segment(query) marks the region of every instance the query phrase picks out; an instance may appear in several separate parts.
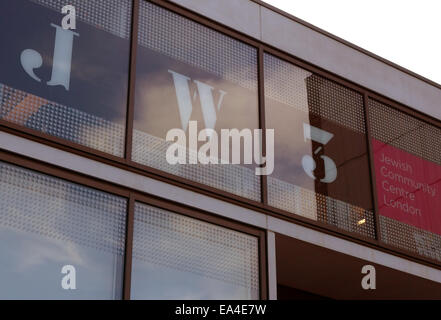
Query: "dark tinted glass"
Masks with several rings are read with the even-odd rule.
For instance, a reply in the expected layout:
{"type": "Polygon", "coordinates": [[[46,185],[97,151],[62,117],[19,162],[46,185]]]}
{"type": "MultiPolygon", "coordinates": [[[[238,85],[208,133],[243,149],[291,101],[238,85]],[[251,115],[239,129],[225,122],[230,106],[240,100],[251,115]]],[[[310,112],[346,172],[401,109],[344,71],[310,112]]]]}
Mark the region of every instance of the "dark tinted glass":
{"type": "Polygon", "coordinates": [[[123,156],[127,94],[131,0],[98,0],[94,1],[66,0],[2,0],[0,4],[0,71],[0,118],[8,121],[108,153],[119,156],[123,156]],[[62,17],[61,8],[68,3],[76,8],[76,30],[66,30],[61,27],[62,17]]]}

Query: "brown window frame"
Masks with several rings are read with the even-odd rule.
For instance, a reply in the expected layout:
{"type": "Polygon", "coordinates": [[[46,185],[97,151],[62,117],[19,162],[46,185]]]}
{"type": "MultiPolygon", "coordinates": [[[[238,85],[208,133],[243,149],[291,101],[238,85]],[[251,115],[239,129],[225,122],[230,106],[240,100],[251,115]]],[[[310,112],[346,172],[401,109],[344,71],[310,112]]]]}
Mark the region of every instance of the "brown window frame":
{"type": "MultiPolygon", "coordinates": [[[[359,85],[312,64],[248,36],[227,26],[221,24],[179,5],[166,0],[132,0],[132,15],[130,45],[130,51],[126,125],[124,157],[119,157],[59,138],[0,119],[0,131],[7,132],[75,154],[174,185],[259,212],[351,241],[436,268],[441,270],[441,262],[430,258],[421,256],[412,251],[391,246],[381,242],[379,228],[378,208],[372,150],[368,106],[367,102],[369,98],[374,99],[429,124],[441,129],[441,121],[396,101],[365,87],[359,85]],[[357,92],[364,96],[364,108],[372,193],[375,221],[376,240],[337,228],[323,222],[314,221],[268,205],[266,176],[261,176],[261,202],[256,201],[245,198],[147,166],[136,163],[131,160],[132,136],[134,108],[135,74],[137,46],[138,40],[139,8],[140,1],[148,1],[230,37],[254,47],[258,50],[257,68],[258,74],[259,127],[265,129],[264,77],[263,68],[263,54],[268,53],[304,69],[319,75],[357,92]]],[[[342,43],[371,56],[406,73],[441,89],[441,86],[376,56],[341,39],[331,35],[269,5],[258,0],[250,0],[277,12],[316,31],[324,34],[342,43]]],[[[265,154],[265,144],[263,150],[265,154]]]]}
{"type": "Polygon", "coordinates": [[[101,180],[92,178],[82,174],[63,168],[52,165],[33,159],[25,157],[6,151],[0,150],[0,161],[11,164],[43,174],[59,178],[82,186],[89,187],[118,196],[123,197],[127,200],[126,221],[125,246],[122,300],[130,300],[132,261],[134,214],[134,206],[135,202],[139,202],[178,214],[186,216],[215,225],[220,226],[249,235],[255,236],[258,240],[259,268],[259,291],[260,299],[264,300],[268,299],[268,287],[266,235],[266,231],[261,229],[207,212],[193,207],[157,197],[101,180]]]}

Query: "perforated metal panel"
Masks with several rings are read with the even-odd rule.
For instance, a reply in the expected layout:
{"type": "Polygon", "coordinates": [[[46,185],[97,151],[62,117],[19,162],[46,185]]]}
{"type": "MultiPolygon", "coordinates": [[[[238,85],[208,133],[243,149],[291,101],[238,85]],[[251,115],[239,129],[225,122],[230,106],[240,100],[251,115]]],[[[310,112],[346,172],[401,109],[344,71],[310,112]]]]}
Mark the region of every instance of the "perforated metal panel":
{"type": "Polygon", "coordinates": [[[441,236],[415,227],[381,215],[380,214],[381,240],[384,242],[402,249],[409,250],[425,257],[441,261],[441,236]]]}
{"type": "Polygon", "coordinates": [[[127,203],[125,199],[110,194],[45,175],[26,169],[2,162],[0,162],[0,226],[37,234],[44,237],[67,243],[72,243],[121,256],[124,255],[126,210],[127,203]]]}
{"type": "Polygon", "coordinates": [[[365,124],[363,104],[363,99],[362,95],[354,91],[294,65],[268,54],[264,54],[264,61],[265,85],[265,96],[304,112],[308,113],[312,113],[335,122],[358,132],[365,133],[365,124]],[[316,92],[308,95],[307,87],[306,83],[308,79],[310,87],[323,88],[327,88],[320,90],[320,95],[316,92]]]}
{"type": "Polygon", "coordinates": [[[14,123],[83,145],[111,154],[118,156],[123,156],[124,148],[125,126],[117,124],[73,108],[50,101],[0,83],[0,118],[7,121],[14,123]]]}
{"type": "MultiPolygon", "coordinates": [[[[377,101],[373,99],[369,99],[369,104],[370,124],[373,138],[387,144],[405,151],[413,155],[440,165],[441,161],[441,130],[420,120],[377,101]]],[[[441,261],[441,236],[394,219],[379,214],[380,221],[381,239],[384,242],[396,247],[412,251],[423,256],[441,261]]],[[[415,189],[419,188],[413,177],[409,177],[407,181],[412,184],[415,189]]],[[[377,180],[381,178],[377,176],[377,180]]]]}
{"type": "Polygon", "coordinates": [[[369,101],[369,112],[372,119],[371,123],[372,137],[383,142],[401,149],[427,160],[441,164],[441,137],[441,130],[424,122],[370,98],[369,101]]]}
{"type": "Polygon", "coordinates": [[[135,203],[135,209],[133,258],[146,261],[156,265],[196,274],[206,277],[215,279],[252,290],[254,299],[259,299],[259,274],[258,251],[258,238],[225,228],[140,203],[135,203]]]}
{"type": "Polygon", "coordinates": [[[152,49],[175,59],[209,72],[248,89],[257,91],[257,49],[243,43],[181,16],[146,1],[140,1],[139,32],[138,43],[142,46],[152,49]]]}
{"type": "Polygon", "coordinates": [[[128,39],[130,36],[131,9],[132,5],[132,0],[29,0],[42,5],[61,13],[62,7],[66,5],[73,5],[76,10],[76,18],[84,22],[118,36],[128,39]]]}

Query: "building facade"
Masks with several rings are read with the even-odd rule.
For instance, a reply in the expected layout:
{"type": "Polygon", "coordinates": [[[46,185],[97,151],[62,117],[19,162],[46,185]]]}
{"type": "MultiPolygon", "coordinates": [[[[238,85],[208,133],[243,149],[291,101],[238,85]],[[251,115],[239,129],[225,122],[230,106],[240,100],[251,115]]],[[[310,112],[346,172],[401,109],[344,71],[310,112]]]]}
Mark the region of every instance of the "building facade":
{"type": "MultiPolygon", "coordinates": [[[[360,299],[441,299],[441,108],[441,86],[401,68],[264,3],[250,0],[68,0],[8,0],[0,2],[0,238],[0,299],[360,299]],[[166,136],[176,127],[191,135],[191,121],[221,137],[221,129],[274,129],[274,170],[267,175],[255,174],[264,163],[238,164],[223,163],[210,151],[212,162],[205,164],[196,161],[203,139],[182,149],[188,162],[172,164],[165,157],[172,143],[166,136]],[[64,5],[74,6],[76,28],[62,28],[64,5]]],[[[271,151],[266,130],[258,143],[267,159],[271,151]]]]}

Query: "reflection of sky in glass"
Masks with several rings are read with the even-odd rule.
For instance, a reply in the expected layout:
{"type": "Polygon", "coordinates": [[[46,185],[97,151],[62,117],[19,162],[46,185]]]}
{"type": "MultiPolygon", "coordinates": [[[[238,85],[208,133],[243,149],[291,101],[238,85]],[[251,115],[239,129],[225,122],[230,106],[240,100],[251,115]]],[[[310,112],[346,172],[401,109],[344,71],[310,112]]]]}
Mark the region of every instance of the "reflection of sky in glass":
{"type": "Polygon", "coordinates": [[[126,201],[118,197],[13,166],[0,163],[0,281],[0,297],[4,299],[20,298],[29,299],[112,299],[121,297],[126,201]],[[76,269],[77,290],[62,290],[61,283],[63,276],[60,269],[65,265],[73,265],[76,269]]]}
{"type": "Polygon", "coordinates": [[[259,281],[258,248],[257,238],[228,229],[164,210],[141,204],[136,203],[135,212],[132,278],[132,298],[143,299],[188,299],[192,298],[205,299],[257,299],[259,295],[259,281]]]}
{"type": "Polygon", "coordinates": [[[171,299],[196,300],[203,299],[207,300],[232,299],[230,300],[253,299],[259,299],[258,290],[236,285],[204,276],[159,265],[136,259],[134,259],[132,269],[131,299],[171,299]]]}
{"type": "Polygon", "coordinates": [[[129,41],[131,0],[93,1],[74,0],[74,3],[64,0],[9,0],[0,2],[0,42],[7,45],[0,53],[0,84],[11,89],[3,92],[3,98],[0,102],[0,118],[51,135],[119,156],[123,156],[124,130],[125,126],[129,59],[129,41]],[[54,63],[55,29],[51,24],[59,26],[63,17],[59,9],[66,3],[75,5],[78,17],[75,31],[78,35],[73,38],[72,58],[70,67],[69,89],[59,85],[50,86],[48,83],[57,67],[54,63]],[[40,82],[30,77],[24,70],[20,62],[21,53],[25,50],[34,50],[36,56],[41,56],[43,61],[42,66],[33,70],[40,82]],[[38,96],[44,100],[37,104],[29,100],[38,96]],[[2,19],[3,15],[14,19],[2,19]]]}
{"type": "Polygon", "coordinates": [[[140,22],[138,42],[140,48],[144,47],[169,57],[173,60],[183,62],[196,70],[200,70],[215,77],[224,79],[241,87],[246,88],[257,93],[257,49],[254,47],[232,38],[212,29],[160,7],[147,1],[140,1],[140,22]]]}
{"type": "Polygon", "coordinates": [[[116,299],[121,298],[122,287],[121,278],[123,263],[123,256],[101,251],[72,243],[53,239],[33,233],[29,233],[9,228],[0,227],[0,299],[116,299]],[[76,290],[64,290],[61,286],[62,278],[66,275],[61,273],[63,265],[73,265],[76,270],[76,290]]]}
{"type": "MultiPolygon", "coordinates": [[[[136,162],[241,196],[258,201],[260,200],[260,177],[255,175],[255,164],[244,164],[242,151],[241,165],[169,165],[165,160],[165,152],[169,144],[164,141],[169,130],[176,128],[184,129],[189,121],[197,121],[198,131],[207,128],[214,129],[220,137],[220,129],[258,129],[257,58],[257,49],[239,41],[151,3],[142,0],[140,4],[140,20],[137,56],[133,151],[132,159],[136,162]],[[176,94],[180,85],[175,83],[172,73],[188,78],[188,96],[190,100],[182,101],[182,95],[176,94]],[[201,89],[198,83],[211,88],[211,95],[201,89]],[[178,109],[184,105],[186,110],[178,109]],[[209,108],[211,102],[215,107],[209,108]],[[218,104],[222,95],[222,103],[218,104]]],[[[196,154],[193,150],[189,150],[189,157],[196,154]]],[[[200,142],[199,147],[204,143],[200,142]]]]}
{"type": "Polygon", "coordinates": [[[266,54],[264,58],[265,74],[266,120],[267,128],[275,128],[275,168],[273,177],[289,183],[339,199],[368,209],[372,208],[370,197],[370,188],[363,189],[364,182],[369,186],[369,180],[363,102],[361,94],[355,92],[312,73],[270,55],[266,54]],[[323,168],[323,155],[329,157],[337,169],[336,179],[332,182],[324,183],[317,182],[326,175],[323,168]],[[331,139],[324,143],[307,138],[304,133],[304,124],[331,135],[331,139]],[[306,155],[314,157],[316,168],[314,172],[315,179],[308,176],[302,166],[302,158],[306,155]],[[358,167],[358,171],[353,171],[354,163],[358,167]]]}
{"type": "Polygon", "coordinates": [[[265,113],[266,127],[274,130],[275,138],[274,151],[275,149],[274,172],[268,179],[268,200],[270,205],[311,219],[325,222],[346,230],[363,234],[371,237],[375,237],[372,201],[366,138],[363,99],[361,94],[266,53],[264,57],[265,81],[265,113]],[[363,219],[367,222],[359,226],[358,221],[363,219]],[[309,133],[312,129],[316,132],[315,138],[309,133]],[[331,139],[321,139],[326,136],[331,139]],[[332,179],[326,180],[331,175],[332,179]]]}

